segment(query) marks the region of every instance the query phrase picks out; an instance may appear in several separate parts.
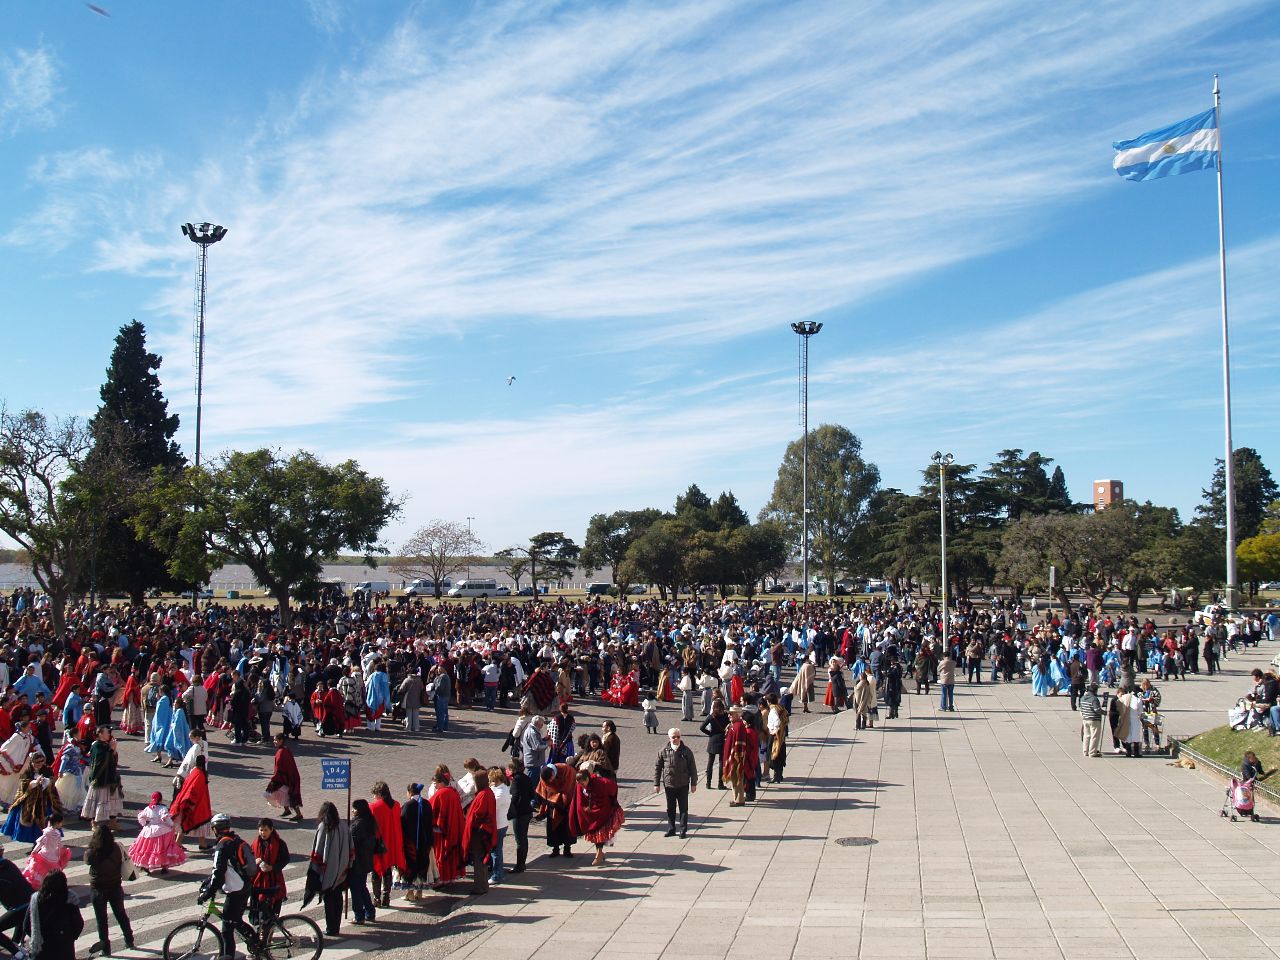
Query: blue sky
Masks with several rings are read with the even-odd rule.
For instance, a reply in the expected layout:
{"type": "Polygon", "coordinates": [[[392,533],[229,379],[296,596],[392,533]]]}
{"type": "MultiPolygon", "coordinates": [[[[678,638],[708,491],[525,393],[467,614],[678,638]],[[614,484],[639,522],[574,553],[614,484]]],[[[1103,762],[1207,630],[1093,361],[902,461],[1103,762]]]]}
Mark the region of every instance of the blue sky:
{"type": "Polygon", "coordinates": [[[1128,495],[1192,510],[1223,448],[1215,187],[1211,172],[1131,184],[1111,171],[1111,143],[1211,108],[1212,73],[1222,74],[1236,445],[1252,445],[1280,473],[1278,411],[1280,22],[1264,2],[1079,5],[952,0],[944,3],[411,3],[328,0],[186,4],[100,0],[109,18],[73,1],[7,4],[0,15],[0,313],[10,346],[0,357],[0,392],[10,406],[91,415],[115,331],[132,317],[145,322],[188,452],[193,447],[192,246],[178,225],[208,219],[230,230],[211,252],[204,449],[269,445],[358,460],[409,498],[391,545],[427,519],[468,517],[493,548],[554,528],[580,539],[590,513],[669,503],[689,483],[734,491],[753,514],[767,499],[785,443],[798,435],[795,319],[826,323],[812,345],[811,420],[852,428],[888,484],[913,490],[934,449],[983,466],[1003,447],[1035,448],[1059,461],[1078,500],[1096,477],[1123,477],[1128,495]]]}

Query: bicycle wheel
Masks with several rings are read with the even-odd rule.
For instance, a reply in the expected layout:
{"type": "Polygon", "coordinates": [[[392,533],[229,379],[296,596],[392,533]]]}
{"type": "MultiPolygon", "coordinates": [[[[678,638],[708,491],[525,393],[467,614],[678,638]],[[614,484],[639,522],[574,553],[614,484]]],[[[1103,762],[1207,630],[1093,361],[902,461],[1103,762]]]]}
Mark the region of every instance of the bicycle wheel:
{"type": "Polygon", "coordinates": [[[183,922],[172,929],[164,941],[162,953],[164,960],[216,960],[224,955],[222,938],[219,930],[209,922],[201,920],[183,922]]]}
{"type": "Polygon", "coordinates": [[[324,945],[324,936],[319,926],[308,917],[298,914],[277,917],[268,928],[262,954],[269,960],[318,960],[324,945]]]}

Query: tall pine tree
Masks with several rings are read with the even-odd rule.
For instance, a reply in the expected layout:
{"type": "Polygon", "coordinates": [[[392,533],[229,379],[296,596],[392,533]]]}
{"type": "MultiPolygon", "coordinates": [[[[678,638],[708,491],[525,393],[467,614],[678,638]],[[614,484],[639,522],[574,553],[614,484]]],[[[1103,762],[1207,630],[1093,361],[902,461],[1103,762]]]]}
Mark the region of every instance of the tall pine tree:
{"type": "MultiPolygon", "coordinates": [[[[179,416],[169,414],[157,373],[163,358],[147,351],[144,325],[135,320],[120,328],[100,394],[101,404],[90,424],[96,442],[84,469],[91,470],[106,456],[122,459],[140,488],[157,466],[175,472],[187,464],[174,438],[179,426],[179,416]]],[[[153,544],[137,538],[127,516],[113,520],[100,540],[95,563],[97,589],[101,592],[123,592],[135,603],[140,603],[149,589],[157,587],[175,589],[185,586],[174,581],[166,571],[166,558],[153,544]]]]}

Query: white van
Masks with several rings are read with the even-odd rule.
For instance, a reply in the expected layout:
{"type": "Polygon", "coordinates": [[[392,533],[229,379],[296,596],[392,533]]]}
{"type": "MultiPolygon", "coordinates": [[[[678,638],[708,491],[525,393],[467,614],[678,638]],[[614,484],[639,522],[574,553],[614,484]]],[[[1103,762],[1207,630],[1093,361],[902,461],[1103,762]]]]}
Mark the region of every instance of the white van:
{"type": "Polygon", "coordinates": [[[391,589],[390,581],[380,580],[378,581],[365,581],[356,583],[352,589],[353,595],[360,594],[367,598],[375,594],[389,594],[391,589]]]}
{"type": "Polygon", "coordinates": [[[500,595],[498,585],[494,579],[464,579],[457,582],[448,592],[448,597],[479,597],[484,598],[500,595]]]}
{"type": "MultiPolygon", "coordinates": [[[[417,578],[405,587],[405,594],[409,596],[424,597],[430,597],[435,595],[435,582],[426,578],[417,578]]],[[[447,577],[440,582],[441,593],[446,594],[453,588],[452,580],[447,577]]]]}

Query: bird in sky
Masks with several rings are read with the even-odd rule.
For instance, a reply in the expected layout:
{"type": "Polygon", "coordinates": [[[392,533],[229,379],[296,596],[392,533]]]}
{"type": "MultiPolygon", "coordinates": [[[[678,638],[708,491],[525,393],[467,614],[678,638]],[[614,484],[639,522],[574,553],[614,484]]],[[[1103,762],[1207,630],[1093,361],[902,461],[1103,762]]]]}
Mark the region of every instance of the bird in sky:
{"type": "Polygon", "coordinates": [[[509,387],[515,382],[516,378],[513,374],[507,378],[506,382],[509,387]]]}
{"type": "Polygon", "coordinates": [[[90,10],[103,17],[110,18],[111,14],[106,10],[101,7],[94,4],[86,2],[86,5],[90,10]]]}

